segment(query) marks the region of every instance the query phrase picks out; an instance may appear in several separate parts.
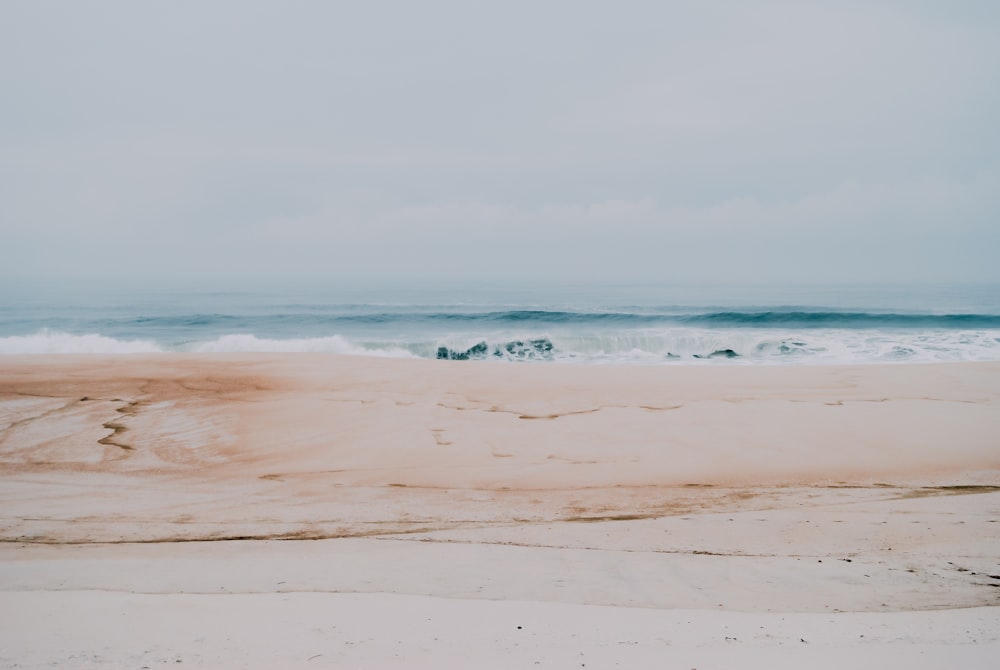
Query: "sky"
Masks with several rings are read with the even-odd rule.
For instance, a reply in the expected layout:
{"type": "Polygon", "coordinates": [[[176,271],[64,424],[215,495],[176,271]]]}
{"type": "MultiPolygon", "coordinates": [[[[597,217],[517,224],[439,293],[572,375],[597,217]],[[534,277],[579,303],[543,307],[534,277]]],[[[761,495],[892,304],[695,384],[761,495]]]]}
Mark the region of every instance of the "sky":
{"type": "Polygon", "coordinates": [[[0,277],[19,282],[41,278],[155,280],[445,281],[798,282],[1000,282],[1000,4],[994,1],[848,0],[825,2],[750,1],[546,2],[102,1],[9,0],[0,4],[0,277]]]}

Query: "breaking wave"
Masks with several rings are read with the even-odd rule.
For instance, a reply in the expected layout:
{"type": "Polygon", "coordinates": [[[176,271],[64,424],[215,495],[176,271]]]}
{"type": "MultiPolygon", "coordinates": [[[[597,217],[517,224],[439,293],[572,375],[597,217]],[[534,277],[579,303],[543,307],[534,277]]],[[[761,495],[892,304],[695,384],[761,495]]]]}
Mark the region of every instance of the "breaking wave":
{"type": "Polygon", "coordinates": [[[538,338],[523,340],[512,340],[499,344],[490,345],[484,340],[464,349],[455,349],[442,345],[437,347],[436,354],[436,359],[459,360],[484,359],[491,358],[513,360],[552,360],[555,354],[553,342],[547,338],[538,338]]]}
{"type": "Polygon", "coordinates": [[[655,364],[666,363],[840,363],[968,361],[1000,360],[1000,314],[916,314],[787,310],[753,311],[698,310],[690,314],[667,314],[664,308],[655,313],[519,310],[448,313],[447,308],[406,308],[393,312],[359,313],[373,306],[336,306],[323,315],[277,312],[250,317],[213,313],[155,316],[103,316],[88,321],[65,319],[65,326],[0,337],[0,354],[128,354],[178,352],[308,352],[332,354],[460,360],[485,360],[655,364]]]}
{"type": "Polygon", "coordinates": [[[0,355],[35,354],[134,354],[176,352],[215,353],[266,352],[308,352],[346,355],[463,360],[550,361],[605,363],[646,363],[729,361],[739,363],[854,363],[908,361],[912,362],[1000,360],[1000,330],[933,330],[893,331],[854,329],[824,329],[792,330],[733,328],[673,328],[624,331],[582,332],[572,329],[556,333],[480,336],[457,334],[435,337],[418,334],[394,339],[351,338],[340,335],[298,338],[270,338],[247,334],[228,334],[204,340],[161,342],[145,339],[119,339],[97,334],[73,334],[45,329],[31,335],[0,337],[0,355]]]}
{"type": "Polygon", "coordinates": [[[270,352],[281,353],[304,352],[352,355],[368,355],[394,357],[410,357],[414,355],[399,347],[388,346],[384,347],[367,347],[354,344],[345,338],[337,335],[326,337],[313,338],[279,339],[261,338],[247,334],[230,334],[211,341],[195,345],[185,350],[203,353],[232,352],[270,352]]]}
{"type": "Polygon", "coordinates": [[[0,338],[0,354],[119,354],[156,353],[164,351],[158,344],[149,340],[122,340],[95,334],[76,335],[44,329],[34,334],[22,336],[12,336],[0,338]]]}
{"type": "Polygon", "coordinates": [[[118,339],[95,334],[72,334],[55,331],[44,330],[31,335],[0,338],[0,355],[67,354],[140,354],[174,352],[214,353],[267,352],[279,353],[308,352],[350,355],[364,355],[398,357],[413,357],[412,353],[401,348],[390,346],[368,348],[353,344],[344,337],[336,336],[315,338],[283,339],[259,338],[253,335],[243,334],[225,335],[213,340],[202,342],[180,343],[164,346],[149,340],[136,340],[118,339]]]}

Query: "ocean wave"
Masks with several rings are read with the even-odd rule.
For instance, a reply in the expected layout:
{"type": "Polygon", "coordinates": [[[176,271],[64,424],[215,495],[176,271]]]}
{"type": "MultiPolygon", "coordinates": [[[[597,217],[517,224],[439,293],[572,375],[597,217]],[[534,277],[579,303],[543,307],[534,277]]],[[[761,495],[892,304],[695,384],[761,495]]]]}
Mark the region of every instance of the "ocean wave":
{"type": "Polygon", "coordinates": [[[414,357],[412,353],[401,347],[392,346],[380,347],[368,347],[356,344],[339,335],[313,338],[281,339],[259,338],[250,334],[232,334],[222,336],[212,341],[201,343],[189,348],[188,350],[201,353],[230,352],[264,352],[285,353],[306,352],[351,355],[362,355],[392,357],[414,357]]]}
{"type": "Polygon", "coordinates": [[[811,310],[803,309],[744,311],[716,310],[684,311],[677,309],[623,311],[506,310],[469,312],[463,311],[410,311],[328,316],[325,320],[331,324],[383,325],[393,323],[434,323],[464,325],[479,324],[485,327],[504,324],[516,327],[530,327],[534,325],[573,326],[589,325],[598,326],[639,327],[658,325],[674,325],[749,328],[774,327],[805,328],[856,328],[860,329],[895,328],[905,329],[922,328],[963,329],[1000,328],[1000,315],[970,313],[948,314],[811,310]]]}
{"type": "Polygon", "coordinates": [[[925,328],[956,329],[983,328],[1000,328],[1000,315],[982,314],[938,314],[818,311],[776,311],[744,312],[725,311],[681,316],[679,320],[684,323],[715,326],[750,327],[837,328],[877,329],[882,328],[898,328],[902,329],[925,328]]]}
{"type": "Polygon", "coordinates": [[[95,334],[84,334],[80,335],[44,329],[36,333],[22,336],[11,336],[0,338],[0,355],[35,354],[115,354],[158,353],[164,351],[159,345],[149,340],[122,340],[95,334]]]}
{"type": "Polygon", "coordinates": [[[355,344],[341,336],[289,339],[259,338],[251,334],[228,334],[209,341],[163,345],[151,340],[139,339],[119,339],[96,334],[74,334],[44,329],[31,335],[0,337],[0,355],[55,354],[126,354],[180,352],[207,353],[270,352],[276,353],[311,352],[350,355],[363,355],[393,357],[414,357],[413,353],[401,347],[391,345],[370,347],[355,344]]]}
{"type": "Polygon", "coordinates": [[[267,314],[198,313],[106,318],[93,323],[98,331],[109,330],[123,333],[135,328],[155,333],[266,333],[270,335],[293,336],[298,332],[339,333],[377,332],[391,329],[404,330],[416,327],[432,330],[484,330],[511,329],[533,331],[548,328],[573,329],[615,329],[625,331],[642,328],[687,327],[758,329],[767,328],[817,329],[836,328],[864,330],[891,329],[909,330],[924,329],[963,330],[1000,328],[1000,314],[980,313],[924,313],[863,311],[844,311],[791,307],[776,309],[673,308],[669,307],[608,311],[525,309],[468,311],[439,307],[404,308],[390,311],[351,312],[343,306],[332,305],[313,311],[279,311],[267,314]]]}
{"type": "Polygon", "coordinates": [[[970,330],[936,329],[812,329],[705,327],[678,326],[662,328],[565,328],[512,330],[502,329],[477,329],[436,336],[420,330],[392,329],[392,338],[354,337],[340,334],[289,338],[260,336],[246,332],[179,340],[123,339],[97,334],[74,334],[50,330],[0,338],[0,354],[119,354],[175,352],[215,353],[230,352],[309,352],[345,355],[462,360],[489,360],[643,364],[682,363],[705,364],[770,364],[968,361],[1000,360],[1000,329],[970,330]]]}
{"type": "Polygon", "coordinates": [[[438,346],[436,350],[436,358],[450,360],[470,360],[490,358],[512,360],[552,360],[554,355],[554,345],[550,339],[544,338],[510,340],[505,342],[491,345],[485,341],[481,341],[469,347],[456,349],[443,345],[438,346]]]}

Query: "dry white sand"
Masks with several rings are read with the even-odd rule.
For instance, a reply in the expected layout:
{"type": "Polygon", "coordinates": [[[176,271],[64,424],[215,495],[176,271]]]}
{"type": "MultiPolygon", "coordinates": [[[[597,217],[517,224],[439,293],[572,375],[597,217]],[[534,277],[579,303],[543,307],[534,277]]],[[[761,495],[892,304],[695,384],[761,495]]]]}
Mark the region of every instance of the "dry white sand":
{"type": "Polygon", "coordinates": [[[995,667],[1000,640],[1000,364],[955,364],[846,367],[621,367],[498,364],[297,355],[9,356],[0,365],[0,667],[192,667],[779,667],[995,667]]]}

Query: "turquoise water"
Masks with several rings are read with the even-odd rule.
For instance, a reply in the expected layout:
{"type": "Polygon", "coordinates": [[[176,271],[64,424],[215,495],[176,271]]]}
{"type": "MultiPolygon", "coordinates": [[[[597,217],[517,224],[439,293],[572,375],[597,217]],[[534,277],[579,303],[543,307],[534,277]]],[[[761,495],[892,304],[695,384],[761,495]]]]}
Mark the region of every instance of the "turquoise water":
{"type": "Polygon", "coordinates": [[[6,283],[0,291],[0,353],[299,351],[407,357],[606,363],[672,364],[811,363],[983,360],[1000,360],[1000,287],[993,285],[874,286],[704,285],[610,285],[510,283],[506,285],[382,285],[348,286],[319,284],[123,286],[107,282],[52,282],[42,284],[6,283]]]}

